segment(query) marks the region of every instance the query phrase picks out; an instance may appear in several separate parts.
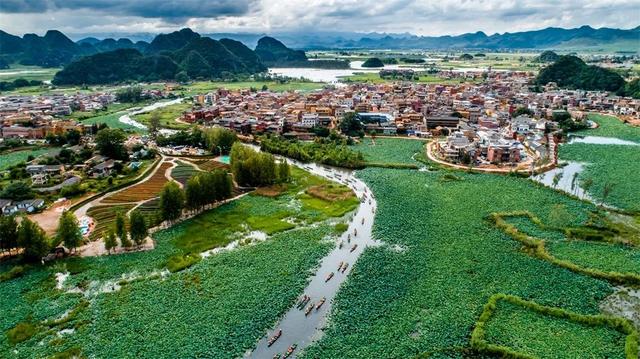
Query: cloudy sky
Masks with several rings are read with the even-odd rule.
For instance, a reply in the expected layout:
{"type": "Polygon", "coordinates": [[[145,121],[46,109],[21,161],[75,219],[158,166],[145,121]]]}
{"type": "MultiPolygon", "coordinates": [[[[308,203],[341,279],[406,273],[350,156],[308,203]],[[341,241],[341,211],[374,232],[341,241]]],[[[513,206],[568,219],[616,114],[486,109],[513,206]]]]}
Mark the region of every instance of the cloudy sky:
{"type": "Polygon", "coordinates": [[[568,28],[580,26],[630,28],[640,25],[640,3],[636,0],[390,0],[185,0],[177,1],[155,0],[0,0],[0,29],[15,34],[33,32],[41,34],[48,29],[58,29],[68,34],[107,33],[119,32],[128,33],[150,32],[155,33],[171,31],[187,26],[199,32],[259,32],[306,31],[407,32],[422,35],[438,35],[482,31],[488,34],[537,29],[552,26],[568,28]]]}

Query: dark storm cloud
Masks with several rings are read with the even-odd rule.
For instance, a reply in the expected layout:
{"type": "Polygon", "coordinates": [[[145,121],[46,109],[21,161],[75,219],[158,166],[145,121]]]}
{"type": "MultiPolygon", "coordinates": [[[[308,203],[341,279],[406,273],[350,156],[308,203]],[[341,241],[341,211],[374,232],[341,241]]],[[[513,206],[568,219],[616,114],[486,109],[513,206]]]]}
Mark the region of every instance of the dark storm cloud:
{"type": "Polygon", "coordinates": [[[228,16],[239,16],[249,12],[255,0],[217,0],[213,1],[199,0],[166,1],[148,0],[96,0],[92,1],[82,0],[0,0],[0,12],[11,13],[42,13],[47,11],[64,10],[86,10],[104,13],[112,15],[131,16],[150,18],[164,18],[168,19],[179,18],[196,18],[228,16]]]}

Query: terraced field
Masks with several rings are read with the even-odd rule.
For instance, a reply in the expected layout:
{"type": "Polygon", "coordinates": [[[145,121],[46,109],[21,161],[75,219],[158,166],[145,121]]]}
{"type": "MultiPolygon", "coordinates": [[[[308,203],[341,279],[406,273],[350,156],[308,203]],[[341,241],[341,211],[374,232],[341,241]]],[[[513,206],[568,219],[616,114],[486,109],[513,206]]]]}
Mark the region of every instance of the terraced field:
{"type": "Polygon", "coordinates": [[[228,171],[230,167],[229,165],[218,161],[214,159],[185,159],[195,164],[201,169],[205,171],[211,171],[217,169],[226,170],[228,171]]]}
{"type": "Polygon", "coordinates": [[[148,179],[124,190],[116,193],[103,199],[102,202],[106,204],[111,203],[123,203],[136,202],[150,199],[158,196],[167,180],[164,173],[173,165],[168,162],[162,162],[156,172],[148,179]]]}
{"type": "Polygon", "coordinates": [[[103,232],[113,227],[117,213],[121,212],[125,213],[135,206],[132,204],[122,204],[115,206],[109,205],[95,206],[87,210],[87,216],[92,217],[95,223],[95,228],[88,237],[92,240],[96,240],[102,237],[103,232]]]}
{"type": "Polygon", "coordinates": [[[186,162],[178,161],[178,165],[172,169],[171,173],[171,177],[183,185],[187,184],[186,183],[192,176],[199,171],[192,165],[186,162]]]}

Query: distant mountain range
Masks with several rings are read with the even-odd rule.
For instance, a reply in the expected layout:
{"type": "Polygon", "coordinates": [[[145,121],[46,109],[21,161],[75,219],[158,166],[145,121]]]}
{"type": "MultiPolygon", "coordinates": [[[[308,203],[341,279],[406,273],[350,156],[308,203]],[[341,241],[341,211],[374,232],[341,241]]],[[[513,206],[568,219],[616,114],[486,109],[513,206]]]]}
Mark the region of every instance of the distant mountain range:
{"type": "MultiPolygon", "coordinates": [[[[419,36],[411,34],[357,33],[324,32],[312,33],[277,33],[273,35],[289,47],[308,50],[317,49],[485,49],[489,50],[540,49],[576,50],[583,49],[601,49],[609,51],[640,51],[640,26],[629,30],[605,28],[595,29],[589,26],[583,26],[575,29],[549,28],[532,31],[487,35],[482,32],[470,33],[454,36],[419,36]]],[[[248,34],[214,33],[205,35],[214,38],[224,37],[232,38],[251,46],[265,34],[248,34]]]]}
{"type": "MultiPolygon", "coordinates": [[[[418,36],[406,33],[400,34],[337,32],[282,32],[275,35],[283,45],[295,49],[484,49],[490,50],[537,49],[602,49],[608,51],[640,52],[640,26],[629,30],[606,28],[594,29],[588,25],[573,29],[547,28],[541,30],[488,35],[482,32],[470,33],[454,36],[418,36]]],[[[58,30],[48,30],[44,36],[33,34],[26,34],[22,37],[12,35],[0,30],[0,60],[9,63],[16,61],[26,65],[35,65],[47,67],[59,67],[83,56],[120,49],[135,49],[141,52],[156,53],[159,49],[173,51],[178,48],[166,48],[167,34],[156,35],[151,42],[141,41],[134,42],[127,38],[106,38],[101,40],[96,37],[86,37],[75,42],[58,30]]],[[[224,38],[239,41],[251,48],[258,46],[258,42],[266,34],[232,33],[213,33],[201,35],[217,40],[224,38]]],[[[131,38],[149,38],[150,34],[130,34],[131,38]]],[[[182,31],[177,31],[186,39],[192,39],[193,36],[182,31]]],[[[184,45],[185,41],[178,42],[184,45]]]]}

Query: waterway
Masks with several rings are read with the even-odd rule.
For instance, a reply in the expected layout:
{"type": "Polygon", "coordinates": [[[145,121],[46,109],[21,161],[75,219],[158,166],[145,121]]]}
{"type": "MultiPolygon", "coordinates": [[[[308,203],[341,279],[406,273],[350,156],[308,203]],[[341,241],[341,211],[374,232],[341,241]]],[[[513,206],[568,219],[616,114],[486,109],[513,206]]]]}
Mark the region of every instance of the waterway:
{"type": "Polygon", "coordinates": [[[123,115],[119,117],[119,122],[141,129],[146,130],[147,126],[131,118],[133,116],[144,113],[150,112],[157,109],[168,106],[180,103],[184,100],[181,98],[168,101],[160,101],[144,107],[142,108],[130,111],[123,115]]]}
{"type": "Polygon", "coordinates": [[[570,135],[568,143],[581,143],[599,145],[621,145],[640,146],[640,143],[621,139],[612,137],[587,136],[570,135]]]}
{"type": "Polygon", "coordinates": [[[302,168],[312,173],[349,186],[361,200],[361,204],[349,222],[347,231],[341,235],[333,250],[322,260],[319,267],[302,293],[310,297],[309,303],[304,308],[317,304],[324,297],[325,303],[318,309],[314,307],[308,316],[294,305],[286,313],[275,326],[268,331],[264,337],[259,340],[255,349],[246,353],[245,358],[254,358],[259,359],[272,358],[277,354],[284,354],[291,345],[296,344],[297,348],[289,358],[293,358],[312,343],[323,336],[323,329],[327,323],[327,314],[331,312],[332,302],[340,287],[349,274],[358,258],[367,247],[380,245],[377,241],[373,240],[371,234],[376,205],[375,199],[366,184],[355,177],[352,171],[314,164],[304,164],[287,158],[291,164],[302,168]],[[268,341],[280,328],[283,334],[272,346],[268,346],[268,341]],[[341,263],[349,265],[343,274],[337,270],[341,263]],[[330,273],[334,273],[332,278],[326,281],[330,273]]]}

